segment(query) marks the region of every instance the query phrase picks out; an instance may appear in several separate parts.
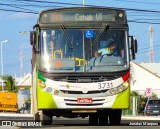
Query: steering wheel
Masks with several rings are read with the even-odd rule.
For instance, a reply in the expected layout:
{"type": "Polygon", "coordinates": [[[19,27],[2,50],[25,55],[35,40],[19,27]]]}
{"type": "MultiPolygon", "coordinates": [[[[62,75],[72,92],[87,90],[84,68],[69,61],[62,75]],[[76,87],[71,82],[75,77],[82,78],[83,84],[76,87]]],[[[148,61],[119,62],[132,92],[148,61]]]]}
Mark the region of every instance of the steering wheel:
{"type": "Polygon", "coordinates": [[[103,57],[107,55],[108,56],[112,56],[112,54],[105,54],[100,56],[103,57]]]}
{"type": "Polygon", "coordinates": [[[100,61],[99,64],[101,62],[104,56],[112,56],[112,54],[103,54],[105,55],[101,55],[100,61]]]}

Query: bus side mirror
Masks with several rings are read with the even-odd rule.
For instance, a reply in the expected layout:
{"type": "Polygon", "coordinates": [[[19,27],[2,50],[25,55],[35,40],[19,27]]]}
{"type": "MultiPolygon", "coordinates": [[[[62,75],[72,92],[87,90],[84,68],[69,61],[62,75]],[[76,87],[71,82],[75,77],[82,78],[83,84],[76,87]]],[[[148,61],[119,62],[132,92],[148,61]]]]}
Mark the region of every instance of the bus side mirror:
{"type": "Polygon", "coordinates": [[[134,36],[130,36],[130,48],[132,56],[132,60],[136,59],[135,58],[135,55],[137,52],[138,51],[137,40],[134,36]]]}
{"type": "Polygon", "coordinates": [[[30,43],[31,45],[35,45],[36,43],[36,32],[34,31],[30,31],[30,43]]]}
{"type": "Polygon", "coordinates": [[[134,42],[133,40],[133,48],[135,53],[139,52],[138,51],[137,38],[136,40],[133,36],[134,40],[133,38],[134,42]]]}
{"type": "Polygon", "coordinates": [[[39,52],[36,48],[36,40],[37,42],[36,37],[36,32],[34,31],[30,31],[30,43],[33,47],[33,49],[34,53],[39,54],[39,52]]]}

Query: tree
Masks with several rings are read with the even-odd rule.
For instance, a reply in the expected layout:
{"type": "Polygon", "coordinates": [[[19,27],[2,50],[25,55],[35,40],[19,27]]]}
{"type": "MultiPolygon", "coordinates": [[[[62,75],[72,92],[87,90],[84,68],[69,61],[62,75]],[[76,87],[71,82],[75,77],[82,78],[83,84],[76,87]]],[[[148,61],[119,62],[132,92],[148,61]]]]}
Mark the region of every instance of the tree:
{"type": "Polygon", "coordinates": [[[140,96],[139,92],[137,91],[131,91],[130,96],[140,96]]]}
{"type": "Polygon", "coordinates": [[[156,93],[152,92],[152,94],[151,98],[155,98],[154,99],[158,98],[156,93]]]}
{"type": "Polygon", "coordinates": [[[6,75],[6,76],[1,77],[3,78],[4,81],[5,79],[6,84],[4,88],[4,89],[9,91],[10,92],[17,92],[18,90],[18,88],[16,87],[14,78],[11,76],[6,75]]]}

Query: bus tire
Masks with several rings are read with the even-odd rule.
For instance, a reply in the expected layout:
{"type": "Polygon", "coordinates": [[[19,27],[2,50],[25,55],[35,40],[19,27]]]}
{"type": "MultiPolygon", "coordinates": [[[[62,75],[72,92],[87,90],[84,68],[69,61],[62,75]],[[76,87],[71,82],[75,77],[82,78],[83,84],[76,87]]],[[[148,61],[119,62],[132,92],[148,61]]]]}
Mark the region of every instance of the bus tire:
{"type": "Polygon", "coordinates": [[[99,112],[99,125],[102,126],[108,125],[108,112],[105,110],[103,110],[99,112]]]}
{"type": "Polygon", "coordinates": [[[47,110],[40,110],[39,113],[39,121],[40,121],[42,125],[48,125],[52,124],[52,113],[51,113],[47,110]]]}
{"type": "Polygon", "coordinates": [[[120,125],[121,121],[122,110],[120,109],[114,109],[109,112],[109,117],[110,125],[120,125]]]}
{"type": "Polygon", "coordinates": [[[96,113],[92,113],[94,114],[90,114],[89,117],[89,125],[93,126],[94,124],[94,126],[97,125],[98,125],[98,114],[96,113]]]}

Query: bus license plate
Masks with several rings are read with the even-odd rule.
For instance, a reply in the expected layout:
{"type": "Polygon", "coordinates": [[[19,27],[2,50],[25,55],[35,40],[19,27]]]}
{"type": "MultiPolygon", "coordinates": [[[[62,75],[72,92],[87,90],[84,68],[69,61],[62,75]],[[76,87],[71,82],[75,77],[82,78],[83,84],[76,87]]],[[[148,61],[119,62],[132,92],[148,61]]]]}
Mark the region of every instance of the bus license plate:
{"type": "Polygon", "coordinates": [[[92,103],[92,98],[77,98],[77,103],[84,104],[88,104],[92,103]]]}

